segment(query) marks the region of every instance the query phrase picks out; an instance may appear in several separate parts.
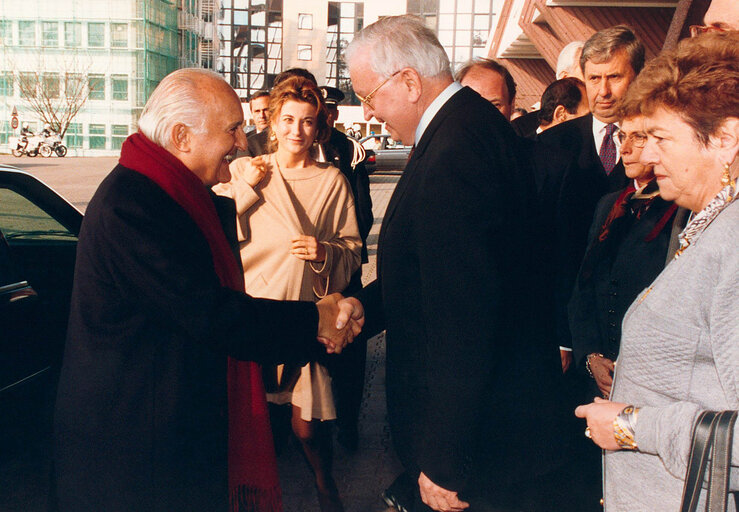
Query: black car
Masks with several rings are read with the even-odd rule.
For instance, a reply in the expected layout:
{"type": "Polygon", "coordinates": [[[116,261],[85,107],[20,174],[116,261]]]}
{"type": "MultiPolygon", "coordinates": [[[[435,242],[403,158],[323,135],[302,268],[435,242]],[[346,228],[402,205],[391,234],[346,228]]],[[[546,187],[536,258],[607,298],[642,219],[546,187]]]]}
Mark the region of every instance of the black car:
{"type": "Polygon", "coordinates": [[[81,212],[36,178],[13,167],[0,165],[0,431],[6,441],[15,439],[19,443],[30,431],[47,432],[50,427],[51,411],[63,349],[68,317],[78,236],[83,216],[81,212]]]}
{"type": "Polygon", "coordinates": [[[411,146],[405,146],[400,142],[394,141],[389,134],[383,134],[379,135],[370,135],[361,139],[359,141],[365,149],[367,155],[365,163],[368,173],[381,172],[394,173],[401,173],[404,169],[410,155],[411,146]]]}

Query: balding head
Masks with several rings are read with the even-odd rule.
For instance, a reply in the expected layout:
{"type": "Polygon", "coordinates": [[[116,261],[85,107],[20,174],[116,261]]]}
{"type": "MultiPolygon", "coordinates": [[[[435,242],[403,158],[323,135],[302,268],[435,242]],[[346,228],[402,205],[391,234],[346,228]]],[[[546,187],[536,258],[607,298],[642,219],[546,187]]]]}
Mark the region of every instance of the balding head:
{"type": "Polygon", "coordinates": [[[583,81],[583,75],[580,66],[580,58],[585,41],[573,41],[565,46],[560,52],[558,57],[556,69],[556,78],[561,79],[569,77],[577,78],[583,81]]]}
{"type": "Polygon", "coordinates": [[[153,142],[163,147],[169,147],[169,140],[173,127],[177,124],[184,124],[194,131],[199,132],[203,130],[206,117],[204,113],[214,95],[221,95],[232,96],[238,101],[238,97],[231,87],[225,82],[222,76],[212,71],[199,68],[186,68],[172,72],[163,79],[148,99],[138,123],[140,131],[153,142]]]}

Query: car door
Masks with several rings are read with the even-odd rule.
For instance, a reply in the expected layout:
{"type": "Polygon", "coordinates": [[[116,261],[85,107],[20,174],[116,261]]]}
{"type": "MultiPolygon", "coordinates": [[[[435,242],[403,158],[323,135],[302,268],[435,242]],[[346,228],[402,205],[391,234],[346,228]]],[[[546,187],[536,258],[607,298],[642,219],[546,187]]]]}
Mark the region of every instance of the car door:
{"type": "Polygon", "coordinates": [[[47,187],[26,173],[0,171],[0,426],[23,430],[36,422],[48,420],[64,343],[70,300],[77,241],[82,214],[47,187]]]}

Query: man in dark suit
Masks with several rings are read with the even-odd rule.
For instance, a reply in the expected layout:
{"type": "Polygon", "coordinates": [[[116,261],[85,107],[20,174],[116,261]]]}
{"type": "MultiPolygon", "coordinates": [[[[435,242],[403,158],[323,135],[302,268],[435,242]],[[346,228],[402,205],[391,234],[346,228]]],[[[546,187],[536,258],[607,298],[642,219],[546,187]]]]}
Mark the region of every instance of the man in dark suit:
{"type": "Polygon", "coordinates": [[[556,226],[555,266],[557,270],[556,283],[557,332],[562,347],[571,347],[566,307],[587,243],[587,234],[597,203],[604,194],[624,188],[628,183],[620,157],[618,138],[618,104],[630,85],[644,65],[645,48],[628,27],[616,26],[595,33],[584,45],[580,58],[580,65],[584,75],[590,114],[562,123],[541,133],[538,139],[547,147],[568,156],[575,163],[566,168],[553,165],[547,168],[548,180],[557,191],[556,208],[552,215],[556,226]]]}
{"type": "Polygon", "coordinates": [[[279,503],[279,490],[263,390],[254,384],[252,365],[242,367],[226,357],[269,364],[284,361],[302,362],[316,358],[323,349],[315,335],[332,339],[329,345],[339,349],[356,331],[344,333],[335,331],[336,297],[325,303],[282,302],[251,298],[243,292],[243,273],[238,258],[233,201],[213,195],[209,186],[231,179],[226,156],[244,146],[243,115],[238,97],[220,75],[204,70],[182,69],[163,79],[145,106],[139,124],[141,131],[125,140],[120,163],[102,183],[90,202],[80,232],[67,340],[58,391],[55,418],[55,496],[60,511],[223,511],[236,508],[246,496],[264,510],[279,503]],[[228,390],[246,393],[251,407],[227,411],[228,390]],[[247,444],[247,456],[227,465],[227,451],[247,444]],[[254,437],[235,437],[235,422],[241,433],[254,433],[254,437]],[[228,508],[230,487],[233,508],[228,508]]]}
{"type": "Polygon", "coordinates": [[[547,306],[538,303],[539,294],[530,294],[537,277],[531,211],[532,177],[520,169],[514,132],[499,111],[470,89],[453,82],[448,58],[432,31],[412,16],[386,17],[360,31],[347,50],[347,62],[355,92],[363,103],[365,118],[384,122],[393,139],[415,147],[387,208],[379,238],[377,279],[348,302],[366,307],[367,323],[387,330],[387,408],[394,445],[412,483],[414,498],[402,505],[411,510],[461,510],[471,505],[474,510],[565,510],[569,501],[560,499],[564,488],[554,471],[561,462],[565,445],[560,440],[561,422],[571,412],[560,406],[560,367],[556,348],[548,339],[533,310],[547,306]],[[378,47],[385,57],[380,63],[378,47]]]}

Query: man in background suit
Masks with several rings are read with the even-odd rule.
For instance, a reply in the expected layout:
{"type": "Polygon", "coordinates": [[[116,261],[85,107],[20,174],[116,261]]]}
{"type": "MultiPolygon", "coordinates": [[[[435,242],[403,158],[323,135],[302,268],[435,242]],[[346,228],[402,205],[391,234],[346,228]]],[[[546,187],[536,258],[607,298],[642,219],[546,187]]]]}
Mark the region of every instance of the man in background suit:
{"type": "Polygon", "coordinates": [[[415,147],[388,205],[379,237],[377,279],[354,297],[344,299],[355,307],[366,306],[367,331],[387,328],[387,412],[394,444],[412,485],[411,500],[401,504],[409,510],[461,510],[471,506],[475,510],[567,510],[570,500],[562,498],[564,485],[557,473],[566,448],[559,436],[567,409],[561,407],[559,357],[534,313],[539,295],[529,293],[539,275],[534,259],[531,197],[534,188],[531,174],[520,170],[515,133],[499,111],[470,89],[453,81],[447,56],[432,31],[411,15],[383,18],[357,34],[345,53],[354,89],[363,104],[365,118],[384,122],[393,139],[415,147]]]}

